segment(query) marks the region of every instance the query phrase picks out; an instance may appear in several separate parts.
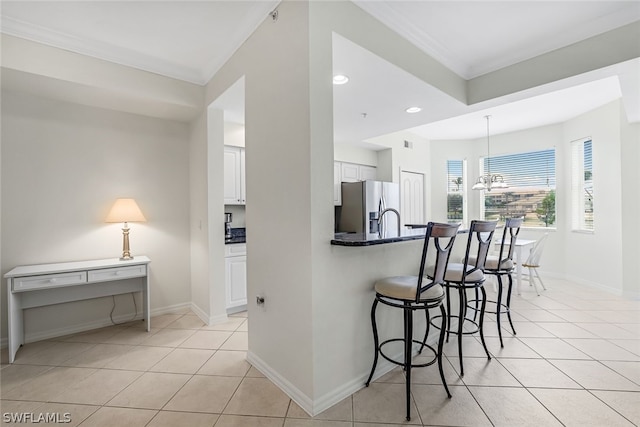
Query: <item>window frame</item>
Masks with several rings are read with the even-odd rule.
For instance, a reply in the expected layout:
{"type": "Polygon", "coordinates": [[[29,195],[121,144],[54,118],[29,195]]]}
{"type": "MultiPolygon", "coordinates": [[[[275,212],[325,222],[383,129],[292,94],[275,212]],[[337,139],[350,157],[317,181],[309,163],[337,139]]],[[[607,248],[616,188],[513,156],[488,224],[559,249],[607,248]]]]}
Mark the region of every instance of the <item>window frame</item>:
{"type": "Polygon", "coordinates": [[[595,232],[595,211],[593,207],[593,201],[595,193],[593,151],[593,142],[591,137],[583,137],[570,142],[571,162],[571,180],[570,184],[571,202],[571,232],[591,234],[595,232]],[[587,220],[587,197],[591,205],[591,221],[587,220]],[[586,172],[590,172],[590,180],[585,179],[586,172]],[[589,158],[587,163],[587,155],[589,158]]]}
{"type": "Polygon", "coordinates": [[[468,224],[468,205],[467,182],[467,159],[446,159],[446,166],[447,184],[445,193],[447,198],[446,207],[446,219],[448,223],[457,223],[461,222],[464,224],[468,224]],[[455,218],[449,218],[449,194],[461,194],[462,198],[462,218],[459,219],[455,218]],[[462,183],[456,192],[450,191],[451,183],[450,162],[460,162],[462,183]]]}

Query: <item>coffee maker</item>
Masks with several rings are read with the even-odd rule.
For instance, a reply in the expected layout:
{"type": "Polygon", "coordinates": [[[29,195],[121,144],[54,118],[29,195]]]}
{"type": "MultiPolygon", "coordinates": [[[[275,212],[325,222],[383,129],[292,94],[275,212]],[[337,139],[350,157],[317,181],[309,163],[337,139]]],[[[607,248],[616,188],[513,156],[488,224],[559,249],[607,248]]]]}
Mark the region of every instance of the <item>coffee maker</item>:
{"type": "Polygon", "coordinates": [[[231,226],[232,218],[232,213],[225,213],[225,239],[228,240],[232,238],[231,226]]]}

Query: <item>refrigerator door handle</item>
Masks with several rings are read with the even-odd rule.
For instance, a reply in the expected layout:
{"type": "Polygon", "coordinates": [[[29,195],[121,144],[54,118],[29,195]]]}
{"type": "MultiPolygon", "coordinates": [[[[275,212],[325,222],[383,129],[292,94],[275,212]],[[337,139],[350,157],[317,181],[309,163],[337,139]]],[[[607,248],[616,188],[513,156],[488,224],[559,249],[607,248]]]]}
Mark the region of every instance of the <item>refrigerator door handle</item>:
{"type": "Polygon", "coordinates": [[[379,210],[378,214],[379,218],[379,235],[382,236],[386,236],[386,228],[385,219],[381,216],[382,212],[386,209],[386,203],[384,197],[385,196],[381,196],[379,206],[379,210]]]}

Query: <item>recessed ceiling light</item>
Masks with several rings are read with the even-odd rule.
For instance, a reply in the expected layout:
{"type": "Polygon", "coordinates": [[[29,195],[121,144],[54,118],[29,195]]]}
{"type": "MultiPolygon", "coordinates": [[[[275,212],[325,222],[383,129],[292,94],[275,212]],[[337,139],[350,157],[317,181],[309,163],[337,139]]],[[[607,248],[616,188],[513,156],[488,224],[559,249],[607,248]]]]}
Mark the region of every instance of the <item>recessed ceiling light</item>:
{"type": "Polygon", "coordinates": [[[349,77],[345,75],[339,74],[333,76],[333,84],[337,85],[341,85],[346,83],[349,81],[349,77]]]}
{"type": "Polygon", "coordinates": [[[407,113],[411,113],[411,114],[420,112],[422,109],[419,107],[410,107],[405,110],[407,113]]]}

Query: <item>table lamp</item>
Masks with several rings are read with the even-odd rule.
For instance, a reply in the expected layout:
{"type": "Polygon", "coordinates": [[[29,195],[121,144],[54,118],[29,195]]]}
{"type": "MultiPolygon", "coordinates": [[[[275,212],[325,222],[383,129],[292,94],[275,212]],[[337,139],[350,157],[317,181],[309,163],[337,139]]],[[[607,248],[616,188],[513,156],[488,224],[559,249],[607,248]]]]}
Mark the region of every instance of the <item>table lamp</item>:
{"type": "Polygon", "coordinates": [[[120,260],[130,260],[134,258],[130,255],[129,241],[129,233],[128,222],[145,222],[146,220],[140,209],[134,199],[130,198],[121,198],[116,200],[105,220],[106,223],[124,222],[123,230],[123,253],[120,260]]]}

